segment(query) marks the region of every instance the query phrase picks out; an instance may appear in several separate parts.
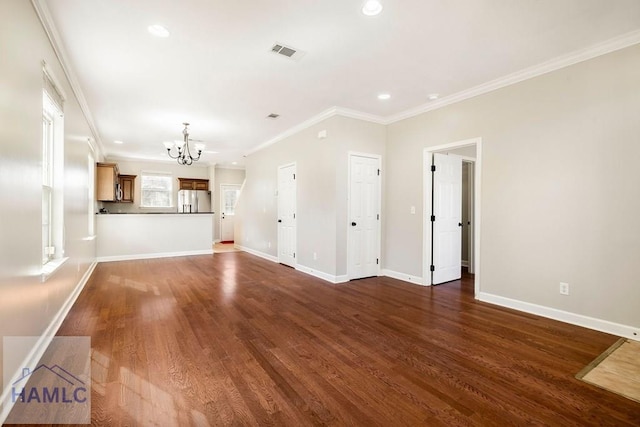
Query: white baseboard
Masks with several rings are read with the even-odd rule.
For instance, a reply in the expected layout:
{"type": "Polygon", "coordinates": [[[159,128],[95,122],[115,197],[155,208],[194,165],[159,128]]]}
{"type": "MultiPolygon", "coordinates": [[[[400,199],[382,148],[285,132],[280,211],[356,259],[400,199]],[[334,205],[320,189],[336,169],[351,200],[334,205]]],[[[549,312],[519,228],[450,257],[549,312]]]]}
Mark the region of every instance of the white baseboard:
{"type": "Polygon", "coordinates": [[[273,262],[278,263],[278,258],[272,255],[267,254],[250,248],[235,244],[234,243],[234,247],[248,253],[259,257],[273,262]]]}
{"type": "MultiPolygon", "coordinates": [[[[336,276],[332,275],[298,264],[295,267],[296,271],[299,271],[313,276],[322,279],[331,283],[342,283],[348,281],[347,276],[336,276]]],[[[279,261],[277,257],[268,254],[249,248],[239,245],[235,244],[234,247],[248,253],[273,262],[278,263],[279,261]]]]}
{"type": "Polygon", "coordinates": [[[214,253],[212,249],[208,249],[204,250],[187,251],[175,252],[152,253],[144,254],[121,255],[111,256],[106,256],[98,257],[97,260],[99,262],[103,262],[126,261],[130,260],[151,259],[155,258],[176,257],[184,256],[205,255],[210,255],[214,253]]]}
{"type": "Polygon", "coordinates": [[[295,269],[302,272],[335,284],[347,282],[348,280],[347,275],[341,275],[339,276],[333,275],[320,271],[298,264],[295,269]]]}
{"type": "Polygon", "coordinates": [[[461,266],[464,267],[468,268],[469,266],[469,262],[465,260],[462,260],[461,262],[461,266]]]}
{"type": "Polygon", "coordinates": [[[424,281],[422,277],[410,275],[386,269],[381,269],[381,275],[418,285],[425,286],[424,281]]]}
{"type": "Polygon", "coordinates": [[[640,328],[620,324],[604,320],[539,305],[512,299],[483,292],[479,292],[476,296],[478,300],[521,311],[579,326],[635,340],[640,340],[640,328]]]}
{"type": "MultiPolygon", "coordinates": [[[[38,339],[35,345],[27,355],[21,365],[19,365],[18,370],[13,376],[17,376],[23,367],[28,366],[36,366],[48,347],[56,333],[91,276],[98,262],[94,261],[89,267],[69,296],[65,301],[43,333],[38,339]]],[[[0,425],[2,425],[8,416],[13,406],[12,399],[8,399],[11,387],[8,387],[2,391],[0,398],[1,409],[0,414],[0,425]]]]}

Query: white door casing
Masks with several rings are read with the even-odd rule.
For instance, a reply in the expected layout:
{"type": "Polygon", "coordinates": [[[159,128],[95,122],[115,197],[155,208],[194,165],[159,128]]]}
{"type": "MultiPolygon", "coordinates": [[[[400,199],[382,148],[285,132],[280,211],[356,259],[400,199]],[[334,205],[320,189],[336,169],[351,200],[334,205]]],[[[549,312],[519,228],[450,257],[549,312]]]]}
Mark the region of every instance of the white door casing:
{"type": "Polygon", "coordinates": [[[462,194],[462,158],[458,155],[433,153],[433,165],[436,169],[433,173],[433,207],[432,216],[433,232],[432,237],[433,241],[432,262],[433,267],[432,276],[432,284],[439,284],[461,278],[461,248],[462,208],[461,204],[462,194]]]}
{"type": "Polygon", "coordinates": [[[473,220],[472,224],[473,238],[473,259],[474,281],[474,292],[477,298],[482,292],[481,243],[482,225],[481,210],[482,188],[483,142],[481,137],[474,138],[428,147],[423,150],[423,187],[424,191],[423,196],[423,261],[423,282],[424,286],[430,286],[432,277],[430,270],[432,259],[432,230],[430,221],[432,206],[432,174],[430,169],[434,152],[443,152],[465,147],[475,146],[473,194],[473,220]]]}
{"type": "Polygon", "coordinates": [[[297,238],[296,215],[296,163],[278,167],[278,194],[277,198],[278,214],[278,262],[296,268],[296,244],[297,238]]]}
{"type": "Polygon", "coordinates": [[[236,184],[220,184],[220,241],[227,242],[234,241],[234,226],[235,206],[241,186],[236,184]]]}
{"type": "Polygon", "coordinates": [[[380,216],[381,186],[380,167],[381,161],[380,156],[364,155],[349,153],[348,217],[347,250],[347,273],[350,280],[379,275],[380,231],[380,216]]]}

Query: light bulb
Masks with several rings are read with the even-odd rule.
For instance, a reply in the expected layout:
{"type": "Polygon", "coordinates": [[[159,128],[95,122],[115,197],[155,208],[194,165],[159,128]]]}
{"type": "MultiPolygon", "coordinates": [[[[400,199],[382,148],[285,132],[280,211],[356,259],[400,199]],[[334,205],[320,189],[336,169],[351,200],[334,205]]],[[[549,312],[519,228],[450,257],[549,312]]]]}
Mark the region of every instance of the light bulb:
{"type": "Polygon", "coordinates": [[[364,14],[368,16],[373,16],[379,14],[382,10],[383,8],[381,3],[377,0],[367,0],[364,4],[362,8],[363,15],[364,14]]]}

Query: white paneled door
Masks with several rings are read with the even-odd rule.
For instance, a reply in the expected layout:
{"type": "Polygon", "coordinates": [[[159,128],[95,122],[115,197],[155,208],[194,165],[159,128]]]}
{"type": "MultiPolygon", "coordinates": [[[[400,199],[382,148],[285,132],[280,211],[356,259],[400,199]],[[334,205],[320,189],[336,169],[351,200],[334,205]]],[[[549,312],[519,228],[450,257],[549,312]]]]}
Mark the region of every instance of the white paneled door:
{"type": "Polygon", "coordinates": [[[349,213],[347,238],[348,242],[348,276],[350,280],[378,275],[379,268],[380,214],[380,158],[361,155],[349,154],[349,190],[348,205],[349,213]]]}
{"type": "Polygon", "coordinates": [[[296,223],[296,164],[290,164],[278,168],[278,262],[292,267],[296,267],[296,242],[297,238],[296,223]]]}
{"type": "Polygon", "coordinates": [[[240,190],[241,185],[229,184],[222,184],[220,187],[220,209],[221,213],[220,218],[220,240],[223,242],[234,242],[234,226],[235,208],[240,190]]]}
{"type": "Polygon", "coordinates": [[[462,160],[460,156],[434,153],[433,158],[433,208],[431,220],[433,225],[432,273],[432,284],[439,284],[461,278],[461,240],[462,218],[461,194],[462,188],[462,160]]]}

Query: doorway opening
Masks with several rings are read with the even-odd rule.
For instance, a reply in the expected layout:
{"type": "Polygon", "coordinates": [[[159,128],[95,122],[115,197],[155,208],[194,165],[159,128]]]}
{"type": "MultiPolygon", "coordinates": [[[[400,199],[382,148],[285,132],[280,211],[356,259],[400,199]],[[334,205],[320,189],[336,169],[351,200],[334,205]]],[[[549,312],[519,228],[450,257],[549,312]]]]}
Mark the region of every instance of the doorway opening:
{"type": "Polygon", "coordinates": [[[457,268],[461,271],[464,260],[469,273],[474,274],[474,294],[480,293],[480,253],[479,249],[481,225],[480,210],[481,195],[480,190],[482,138],[465,140],[424,149],[423,168],[424,172],[423,263],[423,284],[428,286],[448,281],[444,269],[449,268],[450,275],[457,268]],[[447,179],[434,178],[436,172],[432,172],[434,158],[444,161],[442,169],[449,169],[450,174],[458,181],[453,182],[447,179]],[[452,188],[457,185],[462,185],[457,191],[459,200],[451,200],[452,188]],[[466,190],[466,202],[462,196],[462,187],[466,190]],[[450,212],[457,209],[461,212],[456,216],[450,212]],[[438,224],[438,216],[450,222],[443,221],[438,224]],[[453,166],[446,161],[453,160],[453,166]],[[463,239],[463,230],[467,237],[463,239]],[[464,243],[466,250],[461,249],[464,243]],[[463,260],[463,252],[467,259],[463,260]],[[455,169],[458,162],[459,168],[455,169]],[[463,176],[465,169],[467,174],[463,176]]]}

